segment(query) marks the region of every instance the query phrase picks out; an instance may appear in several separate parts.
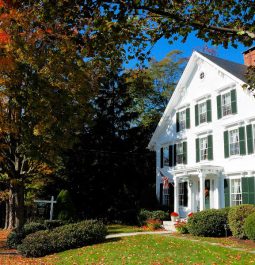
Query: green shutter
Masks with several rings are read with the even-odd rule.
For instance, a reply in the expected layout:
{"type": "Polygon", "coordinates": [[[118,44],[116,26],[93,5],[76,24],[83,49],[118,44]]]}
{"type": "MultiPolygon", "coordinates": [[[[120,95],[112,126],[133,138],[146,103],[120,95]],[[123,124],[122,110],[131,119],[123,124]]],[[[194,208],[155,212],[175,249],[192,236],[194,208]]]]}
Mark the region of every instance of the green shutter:
{"type": "Polygon", "coordinates": [[[198,104],[196,104],[195,107],[195,126],[198,126],[199,124],[198,110],[198,104]]]}
{"type": "Polygon", "coordinates": [[[228,131],[224,131],[224,154],[225,158],[228,158],[229,156],[229,141],[228,137],[229,139],[228,135],[228,131]]]}
{"type": "Polygon", "coordinates": [[[230,205],[230,187],[229,183],[230,185],[230,180],[228,179],[224,179],[224,189],[225,203],[225,207],[229,207],[230,205]]]}
{"type": "Polygon", "coordinates": [[[176,132],[179,132],[180,131],[179,120],[179,112],[177,112],[176,115],[176,132]]]}
{"type": "Polygon", "coordinates": [[[218,95],[217,98],[217,115],[218,119],[222,118],[222,110],[221,99],[221,95],[218,95]]]}
{"type": "Polygon", "coordinates": [[[186,128],[189,129],[190,127],[190,108],[187,108],[186,111],[186,128]]]}
{"type": "Polygon", "coordinates": [[[173,154],[174,162],[174,166],[176,166],[176,143],[174,146],[174,156],[173,154]]]}
{"type": "Polygon", "coordinates": [[[183,164],[187,164],[187,142],[183,142],[183,164]]]}
{"type": "Polygon", "coordinates": [[[246,126],[247,143],[247,150],[248,154],[252,154],[254,152],[253,141],[253,128],[251,124],[250,124],[246,126]]]}
{"type": "Polygon", "coordinates": [[[240,153],[241,155],[245,155],[246,154],[246,150],[245,135],[245,127],[239,127],[239,137],[240,153]]]}
{"type": "Polygon", "coordinates": [[[213,139],[212,135],[208,135],[207,139],[208,143],[208,160],[213,160],[213,139]]]}
{"type": "Polygon", "coordinates": [[[255,193],[254,189],[255,185],[254,186],[255,178],[253,177],[242,177],[241,182],[242,180],[242,203],[245,204],[255,204],[255,193]]]}
{"type": "Polygon", "coordinates": [[[235,114],[237,113],[237,105],[236,94],[236,90],[234,89],[232,90],[231,91],[231,105],[232,113],[235,114]]]}
{"type": "Polygon", "coordinates": [[[163,183],[160,183],[160,205],[164,204],[163,203],[163,183]]]}
{"type": "Polygon", "coordinates": [[[161,148],[160,151],[160,167],[163,168],[163,148],[161,148]]]}
{"type": "Polygon", "coordinates": [[[200,147],[199,138],[197,138],[196,141],[196,162],[199,162],[200,160],[200,147]]]}
{"type": "Polygon", "coordinates": [[[173,145],[170,145],[169,148],[169,166],[172,167],[173,165],[173,145]]]}
{"type": "Polygon", "coordinates": [[[211,100],[210,99],[206,101],[207,109],[207,122],[211,122],[212,120],[211,105],[211,100]]]}

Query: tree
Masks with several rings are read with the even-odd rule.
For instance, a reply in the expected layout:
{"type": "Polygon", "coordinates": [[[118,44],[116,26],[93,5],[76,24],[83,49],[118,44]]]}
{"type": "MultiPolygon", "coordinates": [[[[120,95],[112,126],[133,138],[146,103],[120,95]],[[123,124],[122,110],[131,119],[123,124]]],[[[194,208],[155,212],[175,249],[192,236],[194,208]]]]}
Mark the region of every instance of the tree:
{"type": "Polygon", "coordinates": [[[127,79],[130,95],[133,99],[131,108],[139,114],[138,120],[136,118],[136,124],[151,128],[152,131],[155,128],[167,105],[174,91],[178,81],[184,69],[184,65],[187,60],[181,56],[181,51],[175,50],[167,54],[165,58],[160,61],[153,59],[150,62],[148,67],[136,70],[130,70],[127,79]]]}
{"type": "Polygon", "coordinates": [[[58,25],[58,32],[53,30],[57,18],[45,20],[41,17],[46,15],[46,7],[39,4],[30,5],[29,1],[15,2],[8,1],[1,7],[1,55],[0,80],[1,84],[0,97],[0,157],[1,169],[6,177],[10,192],[9,214],[12,218],[8,222],[8,228],[16,227],[21,228],[24,222],[24,189],[27,183],[30,183],[39,176],[51,173],[62,164],[60,153],[73,144],[80,129],[88,108],[88,100],[93,91],[93,72],[89,64],[84,62],[77,46],[74,30],[68,35],[65,31],[66,24],[58,25]],[[8,66],[4,67],[3,63],[8,61],[8,66]]]}

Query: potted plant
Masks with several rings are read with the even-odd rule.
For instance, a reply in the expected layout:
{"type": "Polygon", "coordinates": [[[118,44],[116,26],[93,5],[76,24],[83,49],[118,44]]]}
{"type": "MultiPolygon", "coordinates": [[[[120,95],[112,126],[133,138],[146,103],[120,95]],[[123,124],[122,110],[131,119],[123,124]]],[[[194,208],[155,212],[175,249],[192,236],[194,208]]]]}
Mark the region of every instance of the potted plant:
{"type": "Polygon", "coordinates": [[[193,216],[193,212],[191,212],[188,214],[188,218],[192,217],[193,216]]]}
{"type": "Polygon", "coordinates": [[[173,212],[169,215],[171,216],[171,220],[174,222],[176,222],[179,216],[179,214],[175,212],[173,212]]]}

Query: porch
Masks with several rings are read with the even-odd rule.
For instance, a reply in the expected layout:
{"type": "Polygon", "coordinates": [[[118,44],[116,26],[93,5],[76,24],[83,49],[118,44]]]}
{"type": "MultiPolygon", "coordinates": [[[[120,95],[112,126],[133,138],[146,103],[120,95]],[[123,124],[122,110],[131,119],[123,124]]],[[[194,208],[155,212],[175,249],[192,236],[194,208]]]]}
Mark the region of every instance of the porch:
{"type": "Polygon", "coordinates": [[[218,209],[224,207],[224,179],[222,175],[223,168],[218,166],[205,165],[201,165],[197,167],[188,167],[177,169],[173,171],[174,189],[174,211],[179,213],[180,217],[186,217],[189,212],[194,212],[201,211],[207,209],[218,209]]]}

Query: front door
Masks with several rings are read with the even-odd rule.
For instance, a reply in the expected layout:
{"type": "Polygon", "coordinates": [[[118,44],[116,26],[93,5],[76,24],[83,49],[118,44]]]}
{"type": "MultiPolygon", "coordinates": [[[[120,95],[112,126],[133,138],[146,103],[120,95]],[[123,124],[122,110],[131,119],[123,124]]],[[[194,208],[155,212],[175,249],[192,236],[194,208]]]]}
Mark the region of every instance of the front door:
{"type": "Polygon", "coordinates": [[[205,209],[210,209],[210,202],[211,198],[210,200],[211,190],[211,184],[210,186],[211,182],[209,178],[208,180],[205,180],[205,189],[204,193],[205,199],[205,209]]]}

